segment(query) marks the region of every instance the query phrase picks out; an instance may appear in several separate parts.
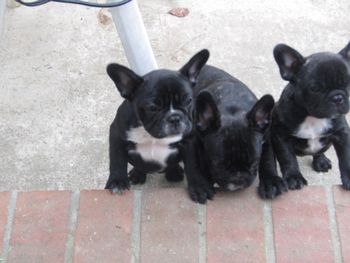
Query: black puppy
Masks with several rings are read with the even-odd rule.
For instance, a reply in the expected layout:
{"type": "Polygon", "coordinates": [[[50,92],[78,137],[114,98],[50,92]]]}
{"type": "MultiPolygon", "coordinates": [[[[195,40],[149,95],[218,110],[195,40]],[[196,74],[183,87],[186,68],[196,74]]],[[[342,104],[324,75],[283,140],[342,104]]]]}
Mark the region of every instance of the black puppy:
{"type": "Polygon", "coordinates": [[[168,181],[179,181],[183,179],[183,169],[178,165],[181,158],[178,149],[178,145],[186,135],[190,133],[192,129],[193,88],[200,70],[209,58],[209,52],[205,49],[193,56],[191,60],[178,71],[164,70],[155,70],[142,77],[122,65],[110,64],[107,68],[107,73],[114,82],[124,100],[118,110],[115,118],[111,125],[109,141],[110,145],[110,174],[105,187],[113,192],[121,192],[129,187],[129,180],[134,184],[145,183],[147,173],[159,171],[164,171],[168,181]],[[128,162],[133,166],[128,179],[127,168],[128,162]]]}
{"type": "MultiPolygon", "coordinates": [[[[299,189],[308,183],[300,172],[296,155],[313,155],[312,167],[315,171],[325,172],[331,169],[331,162],[323,153],[333,144],[337,154],[343,187],[350,190],[350,131],[345,116],[349,109],[350,69],[350,42],[344,49],[337,54],[328,52],[318,53],[305,57],[289,46],[282,44],[277,45],[274,49],[274,56],[283,79],[289,81],[274,109],[272,119],[271,136],[276,156],[280,165],[282,174],[288,185],[289,189],[299,189]]],[[[264,197],[273,198],[271,194],[264,197]]]]}
{"type": "MultiPolygon", "coordinates": [[[[204,203],[214,195],[213,186],[216,182],[222,189],[232,190],[249,187],[253,182],[259,169],[260,180],[269,180],[270,166],[274,159],[267,132],[270,124],[270,114],[275,102],[271,95],[265,95],[259,101],[246,85],[222,70],[211,66],[205,66],[199,74],[195,88],[195,121],[196,125],[194,137],[187,144],[186,152],[185,171],[187,176],[190,198],[195,202],[204,203]]],[[[270,180],[273,187],[286,191],[284,181],[276,176],[275,180],[270,180]]]]}

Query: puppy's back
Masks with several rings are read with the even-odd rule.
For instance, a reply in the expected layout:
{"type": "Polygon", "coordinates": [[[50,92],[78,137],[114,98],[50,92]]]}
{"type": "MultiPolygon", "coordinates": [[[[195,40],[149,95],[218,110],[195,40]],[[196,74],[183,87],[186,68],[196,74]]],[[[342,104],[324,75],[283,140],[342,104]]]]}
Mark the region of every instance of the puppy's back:
{"type": "Polygon", "coordinates": [[[200,71],[195,88],[195,97],[202,91],[206,91],[211,93],[216,103],[219,107],[220,111],[225,111],[229,108],[235,108],[246,111],[250,110],[257,100],[256,96],[252,92],[246,85],[239,80],[222,70],[212,66],[207,65],[200,71]]]}

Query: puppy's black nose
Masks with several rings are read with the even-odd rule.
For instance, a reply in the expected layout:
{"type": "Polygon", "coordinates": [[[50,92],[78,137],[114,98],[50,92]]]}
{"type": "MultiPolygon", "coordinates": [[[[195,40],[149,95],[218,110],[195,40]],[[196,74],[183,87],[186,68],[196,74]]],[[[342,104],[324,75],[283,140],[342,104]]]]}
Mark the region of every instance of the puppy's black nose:
{"type": "Polygon", "coordinates": [[[340,94],[338,94],[334,96],[333,95],[332,100],[333,102],[339,105],[344,103],[344,96],[340,94]]]}
{"type": "Polygon", "coordinates": [[[181,119],[182,118],[178,115],[174,114],[174,115],[169,116],[167,120],[168,122],[175,125],[175,124],[179,124],[179,123],[181,119]]]}

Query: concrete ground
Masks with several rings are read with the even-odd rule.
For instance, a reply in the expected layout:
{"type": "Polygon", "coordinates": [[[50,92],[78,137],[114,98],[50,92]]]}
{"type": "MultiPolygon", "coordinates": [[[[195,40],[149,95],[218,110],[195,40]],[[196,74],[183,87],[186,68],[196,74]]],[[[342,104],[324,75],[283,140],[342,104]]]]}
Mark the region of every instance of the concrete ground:
{"type": "MultiPolygon", "coordinates": [[[[50,3],[40,7],[33,8],[21,7],[6,10],[5,26],[0,46],[0,190],[67,189],[103,188],[108,176],[108,133],[109,125],[121,100],[114,86],[105,73],[105,67],[109,62],[127,63],[124,53],[108,11],[79,6],[50,3]]],[[[281,42],[289,44],[305,55],[320,51],[339,51],[350,39],[350,0],[299,0],[291,1],[227,0],[213,1],[195,0],[191,1],[139,0],[140,8],[158,64],[161,68],[179,69],[198,49],[207,48],[211,51],[210,64],[226,70],[243,81],[259,96],[269,92],[277,99],[285,83],[281,79],[272,56],[273,46],[281,42]],[[191,12],[184,18],[173,17],[167,13],[172,7],[187,7],[191,12]]],[[[331,149],[328,154],[333,162],[334,169],[326,174],[318,174],[310,169],[311,157],[300,158],[301,169],[311,184],[335,184],[340,182],[335,153],[331,149]]],[[[162,177],[153,176],[148,185],[167,185],[162,177]]]]}

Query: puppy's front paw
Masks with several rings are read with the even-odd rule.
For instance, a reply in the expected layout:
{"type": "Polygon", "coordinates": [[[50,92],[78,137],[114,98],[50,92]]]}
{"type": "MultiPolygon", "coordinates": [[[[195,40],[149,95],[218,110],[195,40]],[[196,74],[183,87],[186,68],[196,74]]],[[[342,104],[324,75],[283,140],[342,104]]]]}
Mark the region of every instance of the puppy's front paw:
{"type": "Polygon", "coordinates": [[[312,166],[315,171],[320,172],[328,172],[332,167],[331,161],[324,155],[323,154],[319,156],[315,156],[313,159],[312,166]]]}
{"type": "Polygon", "coordinates": [[[283,193],[288,191],[288,186],[284,179],[281,178],[277,176],[270,176],[265,178],[259,182],[258,191],[259,194],[261,198],[266,199],[272,199],[283,193]]]}
{"type": "Polygon", "coordinates": [[[112,194],[119,193],[117,194],[121,194],[124,192],[122,191],[128,190],[130,189],[130,185],[129,180],[125,175],[125,177],[115,176],[111,174],[106,184],[105,189],[109,189],[112,194]]]}
{"type": "Polygon", "coordinates": [[[341,179],[342,183],[342,187],[347,190],[350,190],[350,177],[348,176],[342,176],[341,179]]]}
{"type": "Polygon", "coordinates": [[[129,180],[130,180],[132,184],[144,184],[146,180],[146,174],[138,171],[133,168],[129,173],[129,180]]]}
{"type": "Polygon", "coordinates": [[[189,185],[188,188],[189,193],[190,197],[193,201],[197,203],[204,204],[206,203],[207,199],[212,200],[212,199],[214,195],[214,188],[208,185],[203,184],[201,185],[189,185]]]}
{"type": "Polygon", "coordinates": [[[183,180],[184,178],[184,171],[182,167],[178,165],[178,166],[175,167],[170,169],[167,169],[165,173],[165,178],[166,176],[167,181],[172,182],[179,182],[183,180]]]}
{"type": "Polygon", "coordinates": [[[301,175],[302,174],[298,172],[296,173],[290,174],[288,175],[284,178],[287,184],[289,189],[292,190],[300,189],[307,185],[308,184],[306,179],[301,175]]]}

